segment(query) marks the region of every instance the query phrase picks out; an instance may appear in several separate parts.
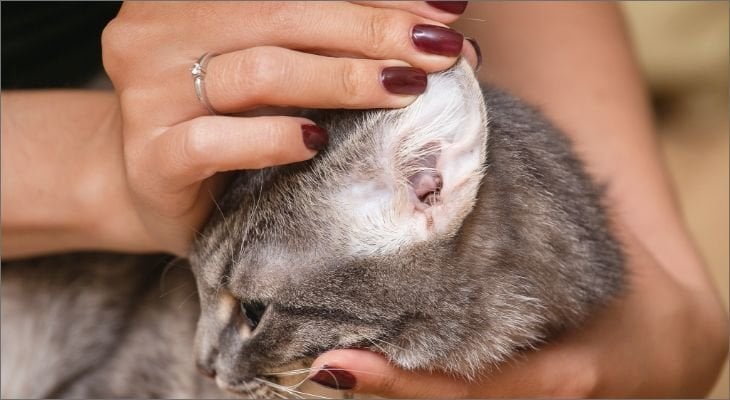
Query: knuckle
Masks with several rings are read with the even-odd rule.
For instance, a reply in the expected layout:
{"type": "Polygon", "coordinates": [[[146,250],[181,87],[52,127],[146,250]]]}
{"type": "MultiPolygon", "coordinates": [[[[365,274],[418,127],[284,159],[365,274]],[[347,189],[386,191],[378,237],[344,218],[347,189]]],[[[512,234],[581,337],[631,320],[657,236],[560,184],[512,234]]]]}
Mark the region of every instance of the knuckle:
{"type": "Polygon", "coordinates": [[[294,33],[298,27],[302,26],[301,22],[304,15],[311,7],[306,4],[302,1],[289,1],[285,2],[273,1],[259,2],[256,7],[262,21],[266,21],[266,24],[286,34],[294,33]]]}
{"type": "Polygon", "coordinates": [[[365,47],[364,52],[369,56],[373,58],[388,58],[388,46],[392,41],[391,35],[399,30],[393,28],[401,25],[396,17],[384,10],[375,10],[365,25],[363,36],[364,40],[363,42],[365,47]]]}
{"type": "Polygon", "coordinates": [[[369,89],[373,86],[369,81],[370,75],[369,70],[365,64],[356,60],[343,60],[340,67],[341,85],[340,92],[342,96],[341,102],[346,107],[355,107],[365,105],[369,99],[369,89]]]}
{"type": "Polygon", "coordinates": [[[122,38],[124,29],[118,18],[115,18],[106,25],[102,32],[101,38],[102,52],[102,60],[104,68],[109,75],[115,75],[118,67],[125,60],[124,53],[124,49],[122,45],[124,42],[122,38]]]}
{"type": "Polygon", "coordinates": [[[149,58],[154,46],[162,34],[159,26],[141,21],[134,21],[118,16],[110,21],[103,30],[101,36],[102,60],[104,68],[112,79],[129,78],[122,75],[142,59],[149,58]]]}
{"type": "Polygon", "coordinates": [[[206,118],[202,117],[194,119],[190,122],[188,128],[184,134],[180,151],[181,162],[187,167],[203,170],[210,167],[208,162],[211,148],[211,133],[209,124],[206,123],[206,118]]]}
{"type": "Polygon", "coordinates": [[[276,86],[282,75],[285,75],[285,64],[282,59],[281,53],[272,47],[259,47],[247,50],[242,53],[233,64],[233,71],[225,72],[226,79],[231,79],[233,84],[229,86],[233,93],[229,93],[230,96],[235,96],[239,93],[245,93],[244,96],[251,105],[256,104],[264,104],[271,92],[276,86]]]}

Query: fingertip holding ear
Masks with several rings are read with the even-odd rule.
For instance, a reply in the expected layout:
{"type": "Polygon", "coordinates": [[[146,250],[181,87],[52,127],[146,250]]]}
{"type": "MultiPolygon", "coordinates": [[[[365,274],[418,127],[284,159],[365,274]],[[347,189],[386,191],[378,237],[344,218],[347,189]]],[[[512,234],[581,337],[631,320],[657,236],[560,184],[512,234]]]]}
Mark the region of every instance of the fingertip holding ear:
{"type": "Polygon", "coordinates": [[[481,50],[479,45],[475,38],[468,37],[464,37],[466,42],[463,47],[462,55],[467,61],[471,65],[475,72],[477,72],[481,69],[483,60],[481,50]]]}
{"type": "Polygon", "coordinates": [[[329,138],[328,134],[326,130],[314,124],[301,124],[302,134],[302,138],[305,146],[311,150],[319,151],[325,148],[329,142],[329,138]]]}

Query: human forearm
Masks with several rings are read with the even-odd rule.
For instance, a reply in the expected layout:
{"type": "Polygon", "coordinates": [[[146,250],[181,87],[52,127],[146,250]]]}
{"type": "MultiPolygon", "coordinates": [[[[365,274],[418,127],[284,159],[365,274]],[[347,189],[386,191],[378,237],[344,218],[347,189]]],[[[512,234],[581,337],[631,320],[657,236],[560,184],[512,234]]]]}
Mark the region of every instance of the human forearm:
{"type": "Polygon", "coordinates": [[[63,251],[94,249],[123,250],[137,249],[141,250],[150,249],[150,244],[127,195],[121,147],[120,123],[114,93],[83,91],[19,91],[2,93],[2,252],[5,259],[63,251]]]}

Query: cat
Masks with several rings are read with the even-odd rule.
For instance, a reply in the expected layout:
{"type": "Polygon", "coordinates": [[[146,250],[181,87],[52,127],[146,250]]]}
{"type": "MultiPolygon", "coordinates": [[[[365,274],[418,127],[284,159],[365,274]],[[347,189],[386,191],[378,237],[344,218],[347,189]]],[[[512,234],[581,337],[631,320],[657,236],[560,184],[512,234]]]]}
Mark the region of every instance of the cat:
{"type": "Polygon", "coordinates": [[[2,318],[2,397],[220,397],[229,394],[268,398],[296,393],[282,383],[284,376],[306,377],[309,361],[333,348],[362,348],[381,353],[401,368],[445,372],[470,381],[491,370],[493,366],[584,322],[590,315],[622,293],[625,285],[622,249],[611,233],[600,187],[592,182],[571,150],[568,140],[533,108],[491,86],[480,87],[471,68],[463,60],[447,71],[429,75],[428,90],[409,106],[398,110],[314,111],[305,114],[330,132],[331,144],[312,161],[257,171],[239,171],[190,253],[191,274],[173,267],[163,281],[189,287],[161,299],[158,286],[166,261],[163,256],[69,255],[3,265],[2,318]]]}

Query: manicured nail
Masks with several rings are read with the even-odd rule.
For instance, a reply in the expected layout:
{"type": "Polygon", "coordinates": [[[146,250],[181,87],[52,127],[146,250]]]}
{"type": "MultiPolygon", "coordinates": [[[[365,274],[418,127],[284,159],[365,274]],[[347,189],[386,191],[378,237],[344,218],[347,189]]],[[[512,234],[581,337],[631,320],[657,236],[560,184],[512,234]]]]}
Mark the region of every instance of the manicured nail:
{"type": "Polygon", "coordinates": [[[452,57],[458,56],[462,50],[463,42],[463,35],[455,30],[439,26],[431,25],[415,25],[412,31],[412,40],[415,46],[420,50],[424,52],[452,57]]]}
{"type": "Polygon", "coordinates": [[[413,95],[421,94],[426,90],[427,82],[427,74],[421,69],[410,67],[386,67],[381,72],[381,81],[386,90],[394,94],[413,95]]]}
{"type": "Polygon", "coordinates": [[[470,37],[466,37],[465,39],[470,43],[471,43],[474,48],[477,58],[477,63],[474,70],[479,71],[482,65],[482,54],[478,42],[474,39],[470,37]]]}
{"type": "Polygon", "coordinates": [[[311,124],[301,125],[303,140],[306,147],[312,150],[318,151],[322,149],[327,146],[329,140],[327,132],[322,128],[311,124]]]}
{"type": "Polygon", "coordinates": [[[354,375],[344,370],[330,366],[324,365],[321,370],[309,379],[321,385],[338,390],[348,390],[354,388],[356,384],[356,379],[354,375]]]}
{"type": "Polygon", "coordinates": [[[433,7],[446,12],[453,14],[459,15],[463,14],[468,4],[468,1],[426,1],[426,3],[433,7]]]}

